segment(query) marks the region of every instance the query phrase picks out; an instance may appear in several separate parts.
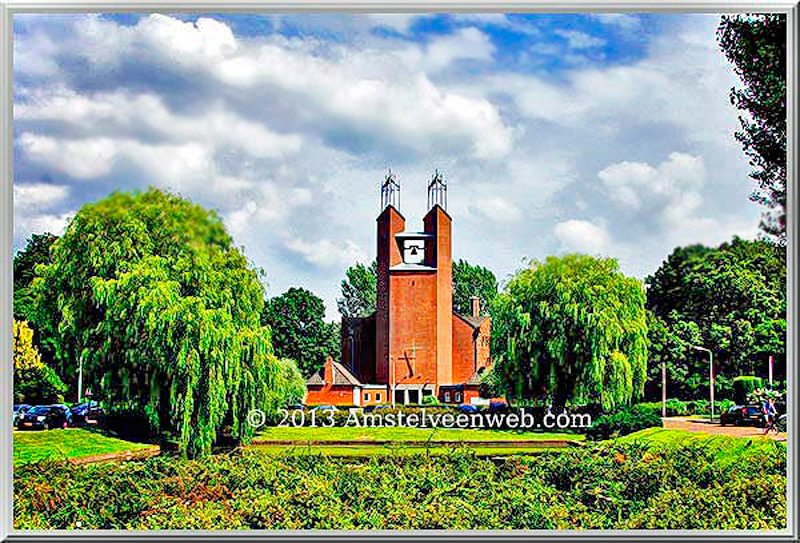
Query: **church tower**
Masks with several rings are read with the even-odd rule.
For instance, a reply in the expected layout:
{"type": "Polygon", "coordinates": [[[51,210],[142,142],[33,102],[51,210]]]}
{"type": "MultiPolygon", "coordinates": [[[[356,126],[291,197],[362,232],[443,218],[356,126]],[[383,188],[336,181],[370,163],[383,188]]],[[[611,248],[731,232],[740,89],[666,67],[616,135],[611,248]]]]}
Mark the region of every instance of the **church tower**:
{"type": "Polygon", "coordinates": [[[405,219],[398,210],[400,186],[391,171],[382,185],[381,198],[382,211],[377,220],[377,290],[376,327],[376,381],[388,385],[393,399],[398,403],[420,403],[425,395],[438,395],[438,386],[452,384],[452,352],[453,348],[452,295],[451,219],[446,210],[447,188],[444,178],[437,172],[428,185],[428,211],[424,218],[422,231],[406,231],[405,219]]]}

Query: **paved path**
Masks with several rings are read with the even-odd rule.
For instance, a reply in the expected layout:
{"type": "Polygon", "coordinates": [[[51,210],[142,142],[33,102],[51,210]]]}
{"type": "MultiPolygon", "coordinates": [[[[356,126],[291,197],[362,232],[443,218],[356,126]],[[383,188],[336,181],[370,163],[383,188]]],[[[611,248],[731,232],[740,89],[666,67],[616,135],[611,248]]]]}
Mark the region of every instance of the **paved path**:
{"type": "MultiPolygon", "coordinates": [[[[664,429],[677,429],[714,435],[726,435],[738,437],[749,437],[764,436],[764,432],[763,428],[748,426],[722,426],[717,422],[712,422],[706,419],[678,417],[662,418],[664,429]]],[[[786,441],[786,433],[775,434],[770,432],[769,437],[782,441],[786,441]]]]}

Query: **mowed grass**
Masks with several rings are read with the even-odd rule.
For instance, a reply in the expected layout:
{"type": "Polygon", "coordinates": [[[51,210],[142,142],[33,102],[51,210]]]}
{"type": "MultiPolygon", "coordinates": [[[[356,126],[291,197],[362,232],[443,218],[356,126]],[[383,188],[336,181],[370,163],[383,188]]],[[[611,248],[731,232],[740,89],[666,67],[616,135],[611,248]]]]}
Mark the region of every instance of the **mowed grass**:
{"type": "Polygon", "coordinates": [[[650,428],[616,439],[621,442],[643,442],[654,448],[658,447],[665,448],[693,446],[701,447],[713,454],[715,461],[721,465],[725,466],[737,461],[741,456],[775,454],[776,450],[786,452],[786,443],[777,441],[765,436],[747,437],[742,437],[719,435],[713,435],[674,429],[650,428]]]}
{"type": "Polygon", "coordinates": [[[80,458],[119,452],[136,451],[152,447],[152,445],[130,442],[78,428],[71,428],[63,430],[31,431],[13,431],[13,458],[14,466],[50,459],[56,460],[80,458]]]}
{"type": "Polygon", "coordinates": [[[393,442],[416,441],[440,441],[457,442],[521,440],[530,441],[557,440],[582,441],[585,436],[576,434],[545,433],[526,431],[451,428],[377,427],[293,427],[266,427],[256,436],[256,440],[292,441],[301,444],[311,441],[334,441],[341,440],[364,441],[389,441],[393,442]]]}

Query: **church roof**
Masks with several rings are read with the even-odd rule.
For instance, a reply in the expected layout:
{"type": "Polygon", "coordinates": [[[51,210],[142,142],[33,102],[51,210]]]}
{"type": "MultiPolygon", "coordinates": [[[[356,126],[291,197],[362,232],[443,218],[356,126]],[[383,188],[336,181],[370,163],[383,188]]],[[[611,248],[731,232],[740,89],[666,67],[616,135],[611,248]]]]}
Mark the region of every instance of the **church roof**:
{"type": "Polygon", "coordinates": [[[457,316],[474,328],[479,328],[484,321],[489,317],[486,316],[480,316],[476,317],[472,316],[464,315],[454,312],[453,314],[457,316]]]}
{"type": "MultiPolygon", "coordinates": [[[[343,365],[337,362],[333,362],[333,385],[346,385],[361,386],[362,383],[343,365]]],[[[306,384],[309,385],[324,385],[324,367],[307,379],[306,384]]]]}

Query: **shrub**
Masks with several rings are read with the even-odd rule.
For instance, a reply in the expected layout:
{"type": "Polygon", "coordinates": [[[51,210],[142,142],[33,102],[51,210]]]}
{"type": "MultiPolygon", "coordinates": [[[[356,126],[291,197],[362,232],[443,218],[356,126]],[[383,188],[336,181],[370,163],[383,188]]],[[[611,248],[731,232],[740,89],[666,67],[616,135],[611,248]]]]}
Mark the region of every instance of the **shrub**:
{"type": "Polygon", "coordinates": [[[763,439],[756,447],[743,438],[724,450],[733,458],[724,464],[717,461],[719,437],[701,437],[697,444],[643,442],[607,442],[582,448],[536,455],[487,460],[461,449],[440,456],[388,454],[363,458],[338,459],[325,456],[285,454],[276,455],[245,449],[192,461],[164,455],[141,461],[74,466],[64,462],[44,462],[20,466],[14,473],[15,529],[273,529],[421,530],[426,529],[486,530],[513,529],[783,529],[786,525],[786,445],[763,439]]]}
{"type": "Polygon", "coordinates": [[[61,403],[67,390],[66,386],[51,367],[43,362],[37,348],[33,343],[33,331],[26,321],[19,321],[15,320],[13,324],[14,402],[19,403],[40,404],[61,403]]]}
{"type": "Polygon", "coordinates": [[[608,439],[614,435],[623,436],[644,429],[652,427],[661,427],[661,417],[655,413],[650,409],[633,406],[634,407],[624,408],[614,413],[608,415],[604,415],[596,419],[586,433],[587,438],[597,440],[608,439]]]}
{"type": "MultiPolygon", "coordinates": [[[[683,401],[675,399],[668,399],[666,403],[666,415],[669,417],[680,416],[703,415],[710,413],[710,402],[707,400],[697,400],[683,401]]],[[[651,411],[659,416],[662,414],[662,402],[647,402],[636,404],[636,407],[642,409],[651,411]]],[[[719,414],[734,404],[734,401],[725,399],[727,400],[715,401],[715,413],[719,414]]]]}
{"type": "Polygon", "coordinates": [[[753,392],[754,390],[763,388],[763,382],[762,378],[754,376],[740,376],[733,379],[734,400],[737,405],[743,405],[747,403],[749,394],[753,392]]]}

